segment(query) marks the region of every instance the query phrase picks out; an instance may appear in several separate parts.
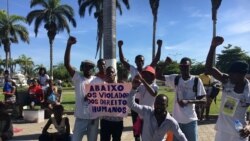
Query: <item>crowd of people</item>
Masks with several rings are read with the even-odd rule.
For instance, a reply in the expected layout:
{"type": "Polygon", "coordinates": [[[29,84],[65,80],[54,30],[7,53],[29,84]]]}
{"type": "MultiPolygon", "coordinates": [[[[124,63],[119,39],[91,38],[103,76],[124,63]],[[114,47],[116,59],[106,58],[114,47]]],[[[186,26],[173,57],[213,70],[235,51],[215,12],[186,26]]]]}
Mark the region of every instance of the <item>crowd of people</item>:
{"type": "MultiPolygon", "coordinates": [[[[157,41],[158,48],[157,53],[151,64],[144,67],[144,56],[138,54],[135,58],[136,67],[128,63],[124,56],[122,51],[123,41],[118,41],[119,57],[122,64],[130,73],[132,87],[127,97],[127,105],[131,110],[134,138],[135,141],[198,141],[198,120],[210,120],[209,111],[212,102],[218,94],[220,87],[222,90],[222,94],[219,113],[215,128],[216,132],[215,141],[247,141],[250,133],[250,125],[248,125],[245,117],[247,109],[250,104],[250,84],[245,75],[249,72],[249,66],[245,61],[239,60],[232,62],[227,73],[223,73],[212,64],[216,48],[223,43],[224,39],[218,36],[212,39],[210,48],[207,56],[204,73],[197,76],[190,74],[192,62],[190,58],[184,56],[180,61],[179,66],[180,74],[175,74],[165,75],[162,73],[164,68],[172,63],[172,59],[167,56],[162,67],[155,69],[157,64],[160,59],[162,42],[161,39],[157,41]],[[172,88],[175,94],[173,112],[169,113],[167,109],[169,101],[167,94],[158,93],[159,89],[155,79],[164,81],[166,86],[172,88]],[[243,126],[239,131],[236,130],[234,124],[236,120],[241,122],[243,126]]],[[[47,74],[45,69],[39,70],[39,79],[32,79],[29,89],[29,98],[30,108],[34,108],[34,105],[40,104],[48,108],[55,115],[49,119],[43,130],[39,140],[44,141],[50,140],[81,141],[84,135],[87,135],[88,141],[97,141],[99,122],[100,120],[100,141],[121,141],[121,137],[123,132],[123,117],[117,116],[104,116],[96,118],[91,118],[89,110],[89,103],[86,91],[88,84],[113,84],[117,83],[116,77],[117,75],[116,69],[111,66],[106,66],[106,62],[103,58],[98,60],[97,65],[99,71],[94,76],[95,63],[89,60],[82,61],[80,67],[82,74],[74,69],[70,64],[71,48],[77,41],[72,35],[68,40],[65,52],[64,60],[64,64],[71,77],[75,87],[75,113],[74,111],[75,120],[73,134],[70,138],[70,130],[69,119],[63,116],[63,107],[60,103],[60,94],[47,74]],[[48,128],[53,124],[58,132],[56,133],[48,133],[48,128]]],[[[16,89],[15,83],[8,78],[8,72],[5,72],[6,79],[3,92],[5,93],[5,102],[13,103],[15,100],[14,94],[16,89]]],[[[0,133],[2,139],[7,139],[14,135],[8,131],[12,129],[11,122],[6,114],[1,114],[0,121],[4,123],[0,133]]],[[[2,112],[2,106],[0,102],[0,112],[2,112]]]]}
{"type": "MultiPolygon", "coordinates": [[[[157,40],[158,48],[156,56],[150,65],[144,67],[144,57],[138,54],[135,58],[136,67],[130,64],[126,61],[122,51],[123,41],[118,41],[119,57],[121,62],[126,69],[130,72],[132,81],[132,89],[127,99],[128,105],[131,109],[133,128],[135,141],[143,140],[144,141],[167,140],[168,136],[173,135],[173,141],[181,140],[198,141],[197,123],[198,119],[203,120],[205,110],[205,119],[209,121],[209,111],[211,103],[218,93],[218,87],[214,88],[215,80],[218,80],[222,86],[222,101],[218,120],[216,124],[216,141],[226,140],[235,141],[245,141],[250,132],[245,120],[246,109],[249,105],[248,98],[250,94],[249,89],[249,83],[245,76],[249,70],[248,63],[241,61],[233,62],[227,74],[222,73],[217,69],[212,66],[213,54],[216,47],[223,43],[223,37],[215,37],[212,41],[210,50],[207,58],[205,72],[198,77],[190,74],[190,70],[192,62],[190,58],[186,57],[182,58],[179,65],[180,74],[162,75],[163,65],[159,70],[154,70],[160,58],[162,42],[161,40],[157,40]],[[168,101],[168,97],[164,94],[158,94],[158,88],[155,79],[165,81],[166,85],[174,89],[175,92],[174,107],[172,115],[167,111],[168,101]],[[238,133],[234,128],[234,120],[240,120],[244,127],[238,133]],[[226,104],[233,105],[234,111],[225,114],[226,104]],[[230,95],[234,95],[233,98],[234,102],[227,97],[230,89],[230,95]],[[222,130],[225,123],[230,130],[222,130]]],[[[84,93],[84,84],[109,83],[117,83],[114,79],[116,73],[112,67],[106,67],[105,59],[100,59],[97,63],[99,70],[95,77],[91,73],[94,67],[94,63],[88,60],[82,62],[81,69],[83,72],[83,77],[70,66],[70,54],[72,45],[76,43],[76,38],[71,37],[68,39],[64,60],[65,66],[72,77],[75,86],[76,104],[75,117],[76,117],[72,140],[77,141],[81,140],[86,133],[89,141],[94,141],[97,139],[98,119],[91,119],[89,115],[83,109],[88,105],[86,93],[84,93]]],[[[100,117],[100,141],[107,141],[120,141],[123,128],[123,119],[120,117],[109,117],[100,117]]],[[[167,57],[164,65],[168,65],[172,63],[171,58],[167,57]]]]}

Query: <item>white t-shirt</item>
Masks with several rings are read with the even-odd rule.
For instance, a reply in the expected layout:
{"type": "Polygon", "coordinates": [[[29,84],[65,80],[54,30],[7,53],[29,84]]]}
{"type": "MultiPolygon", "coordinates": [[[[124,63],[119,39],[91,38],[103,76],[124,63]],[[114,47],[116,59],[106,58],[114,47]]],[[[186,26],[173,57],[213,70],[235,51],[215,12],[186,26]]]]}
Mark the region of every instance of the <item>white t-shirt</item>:
{"type": "Polygon", "coordinates": [[[134,78],[138,73],[137,67],[136,69],[133,65],[130,65],[130,71],[132,81],[134,78]]]}
{"type": "MultiPolygon", "coordinates": [[[[250,84],[248,80],[246,80],[246,84],[243,93],[236,93],[234,90],[234,84],[230,83],[232,82],[223,83],[223,87],[221,101],[220,110],[217,122],[216,123],[215,129],[220,132],[222,132],[228,134],[230,135],[228,136],[235,136],[239,138],[240,139],[236,141],[241,141],[239,135],[234,126],[234,122],[235,120],[239,120],[242,124],[244,126],[247,124],[245,119],[245,115],[250,103],[250,84]]],[[[224,137],[229,141],[229,137],[224,137]]]]}
{"type": "MultiPolygon", "coordinates": [[[[179,100],[185,99],[188,100],[194,99],[196,98],[196,94],[193,90],[193,88],[195,76],[191,76],[188,80],[183,80],[181,76],[179,79],[179,81],[177,86],[175,86],[175,77],[179,74],[173,74],[171,75],[165,75],[165,81],[166,85],[174,89],[175,91],[175,99],[173,113],[173,117],[180,123],[184,124],[189,123],[193,121],[198,120],[197,115],[195,111],[195,104],[189,104],[183,107],[180,106],[177,101],[177,96],[179,100]]],[[[197,91],[197,96],[201,96],[206,95],[205,89],[204,89],[202,81],[199,79],[198,78],[197,91]]]]}
{"type": "Polygon", "coordinates": [[[76,118],[87,119],[91,118],[90,117],[89,113],[85,113],[84,110],[84,106],[88,105],[88,102],[86,101],[84,101],[85,94],[84,92],[85,88],[85,84],[103,83],[103,80],[98,77],[94,76],[91,76],[89,79],[82,76],[81,76],[79,72],[75,72],[75,73],[72,79],[73,82],[75,87],[75,95],[76,93],[75,102],[75,110],[74,114],[76,118]]]}
{"type": "MultiPolygon", "coordinates": [[[[153,108],[154,106],[155,97],[153,97],[147,90],[146,88],[143,84],[139,86],[138,89],[138,93],[136,94],[139,98],[139,104],[141,105],[145,105],[149,106],[153,108]]],[[[153,89],[154,91],[158,91],[159,87],[158,88],[157,84],[154,83],[150,85],[153,89]]]]}
{"type": "Polygon", "coordinates": [[[44,76],[39,75],[39,79],[41,87],[42,86],[46,86],[47,84],[47,80],[49,80],[50,79],[48,75],[46,74],[44,74],[44,76]]]}
{"type": "MultiPolygon", "coordinates": [[[[132,65],[130,65],[130,70],[131,78],[132,82],[134,78],[137,74],[138,76],[139,71],[136,69],[138,68],[136,68],[132,65]]],[[[137,93],[135,97],[137,99],[139,99],[139,95],[137,93]]]]}

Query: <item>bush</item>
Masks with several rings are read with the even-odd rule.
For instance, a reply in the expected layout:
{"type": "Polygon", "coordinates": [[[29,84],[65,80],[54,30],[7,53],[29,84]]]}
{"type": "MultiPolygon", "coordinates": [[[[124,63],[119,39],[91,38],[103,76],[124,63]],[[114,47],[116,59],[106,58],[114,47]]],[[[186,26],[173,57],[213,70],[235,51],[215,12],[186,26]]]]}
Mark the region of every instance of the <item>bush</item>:
{"type": "Polygon", "coordinates": [[[72,84],[69,82],[67,86],[70,87],[72,87],[72,84]]]}
{"type": "Polygon", "coordinates": [[[66,82],[63,82],[62,85],[62,87],[67,87],[68,86],[66,82]]]}

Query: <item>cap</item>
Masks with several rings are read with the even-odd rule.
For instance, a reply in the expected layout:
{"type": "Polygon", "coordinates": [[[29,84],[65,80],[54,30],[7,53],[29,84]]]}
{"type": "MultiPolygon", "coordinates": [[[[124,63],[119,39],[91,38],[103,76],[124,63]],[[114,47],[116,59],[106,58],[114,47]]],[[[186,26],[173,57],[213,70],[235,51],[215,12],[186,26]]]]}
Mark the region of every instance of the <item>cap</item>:
{"type": "Polygon", "coordinates": [[[235,73],[244,74],[248,73],[249,69],[249,65],[244,61],[237,61],[233,62],[228,70],[228,73],[235,73]]]}
{"type": "Polygon", "coordinates": [[[83,62],[82,60],[80,67],[80,71],[82,71],[85,64],[86,66],[86,64],[93,67],[94,68],[95,67],[95,63],[92,61],[88,60],[84,60],[83,62]]]}
{"type": "Polygon", "coordinates": [[[151,66],[146,66],[143,70],[142,72],[148,72],[154,75],[155,77],[155,69],[151,66]]]}

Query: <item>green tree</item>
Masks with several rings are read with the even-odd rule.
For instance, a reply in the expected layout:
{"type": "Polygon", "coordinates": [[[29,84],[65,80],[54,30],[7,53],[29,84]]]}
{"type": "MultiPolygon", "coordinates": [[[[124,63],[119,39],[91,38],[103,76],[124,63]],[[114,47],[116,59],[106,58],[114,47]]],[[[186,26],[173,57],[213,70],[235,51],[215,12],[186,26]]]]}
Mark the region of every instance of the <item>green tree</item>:
{"type": "Polygon", "coordinates": [[[9,61],[11,58],[11,43],[18,43],[19,39],[24,42],[29,43],[29,34],[26,28],[21,24],[26,23],[26,19],[24,17],[16,15],[9,15],[4,11],[0,11],[0,46],[3,45],[6,57],[5,58],[5,69],[9,69],[9,61]]]}
{"type": "Polygon", "coordinates": [[[70,80],[71,77],[70,76],[64,65],[64,63],[60,63],[54,67],[54,75],[55,79],[57,79],[65,81],[70,80]]]}
{"type": "Polygon", "coordinates": [[[117,70],[118,82],[127,81],[128,79],[129,71],[123,66],[121,62],[117,62],[117,70]]]}
{"type": "Polygon", "coordinates": [[[2,74],[2,70],[4,70],[5,62],[4,60],[0,58],[0,71],[1,69],[0,74],[2,74]]]}
{"type": "MultiPolygon", "coordinates": [[[[177,61],[173,61],[172,64],[169,65],[163,68],[162,72],[164,75],[175,74],[179,74],[180,70],[179,72],[179,63],[178,65],[177,61]]],[[[157,65],[156,70],[162,69],[164,62],[165,61],[159,61],[159,63],[157,65]]]]}
{"type": "Polygon", "coordinates": [[[30,6],[31,8],[35,6],[41,6],[42,8],[43,9],[34,10],[30,12],[27,16],[27,20],[30,25],[34,20],[34,30],[36,37],[38,33],[38,29],[42,23],[45,23],[44,27],[47,31],[47,35],[49,39],[50,49],[50,74],[53,79],[53,42],[56,35],[58,33],[62,31],[66,30],[69,35],[70,31],[70,28],[68,22],[69,22],[74,26],[72,27],[76,27],[76,22],[74,18],[74,13],[73,9],[69,5],[63,4],[60,3],[60,0],[31,0],[30,6]]]}
{"type": "Polygon", "coordinates": [[[239,47],[237,46],[233,46],[230,44],[227,44],[229,45],[224,47],[224,50],[221,51],[221,54],[218,54],[218,59],[217,57],[218,61],[216,65],[217,67],[217,68],[223,72],[227,72],[228,68],[230,67],[231,63],[237,60],[244,60],[248,62],[249,63],[250,58],[247,54],[247,52],[246,52],[239,47]]]}
{"type": "Polygon", "coordinates": [[[201,62],[195,62],[197,63],[193,63],[191,67],[190,73],[193,75],[198,75],[202,73],[204,73],[205,69],[205,65],[201,62]]]}
{"type": "MultiPolygon", "coordinates": [[[[84,18],[87,8],[90,16],[91,15],[94,7],[95,9],[94,16],[97,21],[97,44],[96,57],[99,49],[100,51],[99,59],[100,58],[102,58],[102,50],[103,32],[103,0],[78,0],[79,8],[79,15],[84,18]]],[[[120,15],[122,15],[122,10],[121,5],[119,1],[120,0],[116,0],[116,8],[120,11],[120,15]]],[[[123,0],[123,2],[125,5],[128,10],[130,8],[129,4],[129,0],[123,0]]]]}
{"type": "Polygon", "coordinates": [[[16,67],[18,63],[17,59],[10,58],[9,61],[10,72],[14,73],[16,71],[16,67]]]}
{"type": "Polygon", "coordinates": [[[26,55],[22,54],[17,60],[18,63],[22,72],[25,74],[23,75],[30,75],[32,72],[31,71],[34,65],[34,63],[31,57],[27,57],[26,55]]]}
{"type": "Polygon", "coordinates": [[[155,44],[156,32],[156,28],[157,24],[156,26],[157,20],[158,11],[159,5],[159,0],[149,0],[150,6],[152,11],[153,19],[153,35],[152,50],[152,61],[155,57],[155,44]]]}

